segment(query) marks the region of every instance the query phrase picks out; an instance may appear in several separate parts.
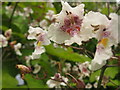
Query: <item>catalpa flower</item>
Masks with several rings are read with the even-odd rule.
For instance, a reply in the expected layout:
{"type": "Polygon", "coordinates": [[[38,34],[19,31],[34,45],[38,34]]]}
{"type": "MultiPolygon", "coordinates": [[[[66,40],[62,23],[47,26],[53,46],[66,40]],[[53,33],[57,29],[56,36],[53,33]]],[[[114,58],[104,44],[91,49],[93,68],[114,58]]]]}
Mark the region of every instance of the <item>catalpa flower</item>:
{"type": "Polygon", "coordinates": [[[35,64],[34,67],[35,68],[33,72],[35,74],[36,74],[41,70],[41,66],[37,64],[35,64]]]}
{"type": "Polygon", "coordinates": [[[47,85],[51,88],[52,88],[56,87],[54,88],[60,88],[60,86],[66,86],[67,81],[68,83],[68,78],[64,78],[66,77],[60,75],[60,73],[56,73],[53,78],[52,76],[51,79],[47,81],[47,85]],[[64,82],[63,83],[63,81],[64,81],[64,82]]]}
{"type": "Polygon", "coordinates": [[[77,63],[78,66],[81,72],[81,75],[82,73],[84,77],[85,75],[85,77],[90,75],[90,72],[88,68],[90,64],[89,63],[87,60],[86,62],[82,63],[77,63]]]}
{"type": "Polygon", "coordinates": [[[8,43],[7,39],[4,35],[0,34],[0,48],[5,47],[9,44],[8,43]]]}
{"type": "Polygon", "coordinates": [[[59,44],[65,43],[66,45],[70,45],[74,43],[76,43],[80,45],[81,45],[82,40],[83,41],[85,41],[90,40],[88,39],[92,37],[91,34],[92,36],[92,31],[89,30],[89,28],[85,27],[84,23],[85,21],[83,16],[84,12],[84,4],[81,4],[73,8],[66,2],[61,1],[62,5],[62,10],[59,14],[55,15],[54,16],[56,20],[56,21],[53,25],[52,23],[48,29],[48,34],[51,40],[59,44]]]}
{"type": "Polygon", "coordinates": [[[23,46],[22,45],[21,43],[16,43],[18,44],[14,45],[14,49],[17,55],[22,56],[22,54],[19,49],[23,46]]]}
{"type": "Polygon", "coordinates": [[[47,31],[44,30],[38,27],[35,28],[31,27],[30,27],[28,31],[29,32],[28,39],[33,39],[38,40],[33,44],[35,45],[35,49],[33,53],[32,54],[32,59],[35,59],[40,56],[40,54],[44,53],[45,51],[45,47],[44,49],[43,45],[49,45],[50,43],[50,41],[47,36],[47,31]]]}
{"type": "Polygon", "coordinates": [[[45,18],[49,20],[53,20],[53,17],[55,13],[53,12],[55,11],[49,10],[48,11],[46,14],[45,18]]]}
{"type": "Polygon", "coordinates": [[[90,19],[88,21],[87,19],[88,26],[94,33],[95,36],[94,37],[99,41],[96,48],[97,48],[96,51],[94,59],[92,61],[91,69],[94,70],[100,69],[100,68],[106,64],[106,60],[112,57],[113,53],[112,54],[111,46],[115,45],[115,47],[118,43],[118,25],[117,27],[118,23],[118,16],[116,14],[112,13],[111,13],[109,17],[112,19],[110,20],[104,15],[98,12],[90,12],[85,16],[90,19]],[[94,20],[93,20],[89,17],[94,17],[94,20]]]}
{"type": "Polygon", "coordinates": [[[42,29],[47,29],[48,25],[48,21],[44,19],[45,20],[43,20],[39,23],[40,27],[44,28],[42,29]]]}

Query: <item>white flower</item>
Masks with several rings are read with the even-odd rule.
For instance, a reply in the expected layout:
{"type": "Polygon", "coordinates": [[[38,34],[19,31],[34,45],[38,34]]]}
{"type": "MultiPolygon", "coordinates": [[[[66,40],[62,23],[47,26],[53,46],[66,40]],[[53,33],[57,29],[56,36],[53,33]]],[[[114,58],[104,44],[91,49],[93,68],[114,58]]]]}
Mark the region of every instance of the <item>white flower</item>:
{"type": "Polygon", "coordinates": [[[84,12],[84,4],[81,4],[76,7],[72,8],[67,2],[63,2],[62,0],[61,4],[62,2],[62,11],[58,14],[55,16],[54,16],[56,19],[56,23],[50,25],[48,29],[48,34],[51,40],[59,44],[65,43],[66,45],[70,45],[74,43],[76,43],[80,45],[83,44],[80,42],[85,41],[89,40],[90,37],[91,39],[92,31],[89,31],[89,28],[86,29],[86,27],[84,27],[84,23],[85,21],[83,16],[84,12]]]}
{"type": "Polygon", "coordinates": [[[47,85],[51,88],[57,87],[55,88],[60,88],[61,84],[62,86],[66,86],[66,84],[64,83],[65,81],[67,84],[68,80],[68,79],[63,76],[62,76],[58,73],[56,73],[54,77],[51,77],[51,79],[47,81],[47,85]],[[64,80],[64,82],[62,81],[64,80]]]}
{"type": "Polygon", "coordinates": [[[35,49],[33,53],[36,54],[41,54],[45,52],[45,48],[39,44],[41,43],[39,42],[37,43],[35,43],[35,49]]]}
{"type": "Polygon", "coordinates": [[[65,67],[63,68],[63,72],[66,72],[71,71],[71,64],[69,63],[65,63],[65,67]]]}
{"type": "Polygon", "coordinates": [[[31,8],[25,7],[27,8],[23,8],[24,12],[24,16],[29,17],[29,15],[33,13],[33,10],[31,8]]]}
{"type": "Polygon", "coordinates": [[[30,63],[31,58],[32,60],[31,55],[27,56],[25,56],[26,64],[26,65],[30,67],[31,66],[30,63]]]}
{"type": "Polygon", "coordinates": [[[22,56],[22,54],[19,49],[23,46],[22,45],[21,43],[18,43],[14,45],[14,49],[17,55],[22,56]]]}
{"type": "Polygon", "coordinates": [[[28,35],[27,39],[37,39],[37,35],[41,33],[42,32],[44,31],[42,29],[38,27],[34,28],[31,26],[30,26],[28,31],[29,35],[28,35]]]}
{"type": "Polygon", "coordinates": [[[5,35],[8,40],[10,38],[12,34],[12,30],[11,29],[7,29],[9,30],[5,31],[4,35],[5,35]]]}
{"type": "Polygon", "coordinates": [[[45,32],[40,33],[37,37],[37,42],[35,42],[35,49],[34,54],[41,54],[45,52],[45,47],[44,49],[43,45],[49,45],[50,43],[50,41],[47,36],[47,32],[43,31],[45,32]]]}
{"type": "Polygon", "coordinates": [[[89,76],[90,74],[90,72],[88,68],[89,66],[89,62],[85,61],[87,62],[81,63],[77,63],[78,66],[81,72],[81,74],[83,74],[85,76],[89,76]]]}
{"type": "Polygon", "coordinates": [[[38,21],[36,20],[32,20],[32,21],[29,25],[33,27],[36,26],[38,26],[38,21]]]}
{"type": "Polygon", "coordinates": [[[34,28],[30,26],[29,30],[27,31],[29,32],[28,39],[33,39],[38,40],[33,44],[35,45],[35,49],[33,53],[32,54],[32,59],[37,59],[40,55],[41,54],[45,52],[45,47],[44,49],[43,45],[49,45],[50,44],[50,40],[49,40],[47,35],[47,31],[44,30],[38,27],[34,28]]]}
{"type": "Polygon", "coordinates": [[[33,72],[35,74],[36,74],[41,70],[41,66],[37,64],[35,64],[34,67],[35,68],[33,72]]]}
{"type": "Polygon", "coordinates": [[[97,88],[98,83],[96,82],[93,84],[94,88],[97,88]]]}
{"type": "Polygon", "coordinates": [[[106,16],[101,14],[97,12],[91,12],[87,15],[90,16],[94,17],[94,20],[96,21],[90,22],[91,24],[89,24],[89,26],[91,25],[92,28],[94,28],[93,31],[95,33],[95,37],[99,40],[99,44],[98,42],[97,47],[94,59],[92,60],[91,69],[91,70],[95,70],[99,69],[105,65],[106,64],[106,60],[107,60],[112,57],[113,53],[112,54],[111,46],[115,45],[116,47],[118,43],[118,16],[115,14],[114,13],[110,14],[110,16],[111,20],[109,20],[106,16]],[[99,15],[99,19],[98,17],[99,15]]]}
{"type": "Polygon", "coordinates": [[[45,18],[49,20],[53,20],[54,11],[50,10],[47,10],[49,11],[47,12],[45,18]]]}
{"type": "Polygon", "coordinates": [[[88,84],[84,87],[88,89],[92,88],[92,85],[90,83],[86,83],[88,84]]]}
{"type": "Polygon", "coordinates": [[[20,74],[17,74],[15,77],[18,82],[18,85],[24,85],[25,83],[23,79],[22,79],[20,74]]]}
{"type": "Polygon", "coordinates": [[[36,54],[33,52],[31,56],[31,59],[34,60],[35,59],[39,59],[41,55],[40,54],[36,54]]]}
{"type": "Polygon", "coordinates": [[[74,65],[72,68],[73,71],[78,72],[78,67],[74,65]]]}
{"type": "Polygon", "coordinates": [[[5,47],[9,44],[8,43],[7,39],[4,35],[0,34],[0,48],[5,47]]]}
{"type": "Polygon", "coordinates": [[[42,29],[47,29],[48,22],[46,21],[48,20],[43,19],[45,20],[43,20],[39,23],[40,25],[40,27],[44,28],[42,29]]]}

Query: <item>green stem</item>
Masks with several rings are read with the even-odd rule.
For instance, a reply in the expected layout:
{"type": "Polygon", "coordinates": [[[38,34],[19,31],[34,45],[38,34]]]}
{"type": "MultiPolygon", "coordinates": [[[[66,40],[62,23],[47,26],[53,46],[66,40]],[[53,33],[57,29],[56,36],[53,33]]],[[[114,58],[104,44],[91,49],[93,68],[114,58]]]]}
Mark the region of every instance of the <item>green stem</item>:
{"type": "Polygon", "coordinates": [[[18,4],[18,2],[16,2],[13,10],[10,18],[9,21],[10,25],[9,23],[9,29],[11,26],[11,24],[13,17],[14,14],[17,6],[18,4]]]}
{"type": "Polygon", "coordinates": [[[99,90],[100,90],[101,85],[104,74],[105,71],[107,67],[106,66],[106,65],[102,67],[101,71],[100,76],[97,87],[98,89],[99,90]]]}

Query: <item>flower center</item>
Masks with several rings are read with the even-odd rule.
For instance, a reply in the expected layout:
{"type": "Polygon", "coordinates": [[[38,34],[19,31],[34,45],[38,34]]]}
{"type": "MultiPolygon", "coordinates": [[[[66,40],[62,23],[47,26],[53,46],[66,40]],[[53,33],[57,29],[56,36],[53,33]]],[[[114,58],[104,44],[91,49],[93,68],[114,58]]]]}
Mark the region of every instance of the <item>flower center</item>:
{"type": "Polygon", "coordinates": [[[76,15],[74,15],[70,12],[67,12],[66,10],[67,16],[64,20],[64,25],[61,26],[60,29],[65,32],[72,36],[73,36],[79,33],[82,21],[82,19],[78,19],[80,18],[76,15]]]}

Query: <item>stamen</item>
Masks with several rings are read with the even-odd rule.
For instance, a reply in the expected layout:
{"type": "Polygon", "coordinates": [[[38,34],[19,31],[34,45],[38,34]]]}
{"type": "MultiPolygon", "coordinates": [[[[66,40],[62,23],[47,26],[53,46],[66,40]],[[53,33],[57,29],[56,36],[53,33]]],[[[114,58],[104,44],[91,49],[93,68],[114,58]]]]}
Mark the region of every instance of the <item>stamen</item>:
{"type": "Polygon", "coordinates": [[[66,11],[66,14],[69,15],[68,11],[66,11]]]}

